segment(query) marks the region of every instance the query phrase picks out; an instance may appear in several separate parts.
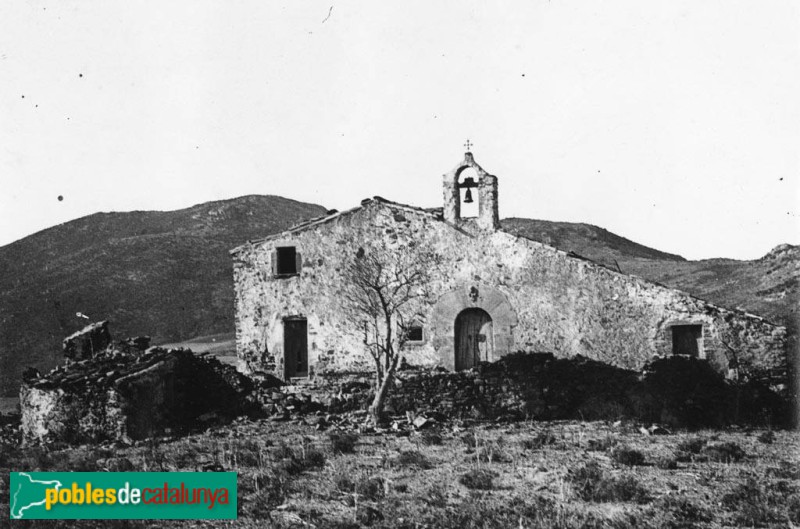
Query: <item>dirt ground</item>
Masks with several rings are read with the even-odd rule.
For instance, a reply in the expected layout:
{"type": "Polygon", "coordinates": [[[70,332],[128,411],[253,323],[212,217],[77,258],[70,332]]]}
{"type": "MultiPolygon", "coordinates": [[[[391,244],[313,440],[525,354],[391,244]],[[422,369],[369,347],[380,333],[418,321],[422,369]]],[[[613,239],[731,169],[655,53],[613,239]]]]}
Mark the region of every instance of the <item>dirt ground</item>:
{"type": "Polygon", "coordinates": [[[800,524],[800,432],[748,430],[642,433],[640,425],[599,422],[574,422],[434,425],[417,431],[362,433],[317,430],[312,424],[266,421],[243,421],[179,439],[146,442],[130,447],[77,447],[58,450],[4,448],[0,462],[4,483],[0,508],[8,512],[8,470],[167,470],[230,470],[239,472],[239,519],[235,521],[131,522],[75,522],[53,523],[14,521],[11,527],[411,527],[577,527],[792,527],[800,524]]]}

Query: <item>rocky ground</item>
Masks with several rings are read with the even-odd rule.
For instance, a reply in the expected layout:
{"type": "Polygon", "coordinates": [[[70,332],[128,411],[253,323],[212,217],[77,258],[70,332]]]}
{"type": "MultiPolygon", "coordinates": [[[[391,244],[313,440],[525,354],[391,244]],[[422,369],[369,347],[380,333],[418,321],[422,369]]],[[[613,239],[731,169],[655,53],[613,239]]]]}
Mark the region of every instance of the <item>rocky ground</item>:
{"type": "Polygon", "coordinates": [[[732,429],[646,433],[639,424],[600,422],[524,422],[510,423],[446,422],[399,417],[385,430],[377,431],[362,427],[359,413],[325,417],[322,412],[287,421],[239,419],[234,424],[181,438],[144,441],[131,446],[113,445],[19,449],[6,444],[0,451],[0,475],[3,481],[0,511],[8,511],[8,470],[153,470],[230,470],[239,472],[239,519],[235,521],[129,521],[41,523],[17,521],[13,527],[410,527],[619,527],[792,527],[800,523],[800,432],[732,429]]]}

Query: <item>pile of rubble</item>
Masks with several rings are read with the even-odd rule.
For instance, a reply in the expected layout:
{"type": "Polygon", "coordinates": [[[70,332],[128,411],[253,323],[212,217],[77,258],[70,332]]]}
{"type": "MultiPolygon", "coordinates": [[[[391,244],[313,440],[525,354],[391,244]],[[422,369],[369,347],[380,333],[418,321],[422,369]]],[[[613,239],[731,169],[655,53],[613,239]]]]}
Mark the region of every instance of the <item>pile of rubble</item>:
{"type": "Polygon", "coordinates": [[[111,343],[107,321],[89,326],[64,340],[65,364],[44,375],[32,369],[25,372],[20,397],[22,436],[26,442],[45,442],[60,441],[70,443],[96,442],[108,440],[129,441],[193,428],[199,424],[227,420],[247,411],[252,404],[249,398],[253,385],[249,379],[211,357],[194,355],[191,351],[182,349],[172,350],[149,346],[149,338],[143,337],[111,343]]]}

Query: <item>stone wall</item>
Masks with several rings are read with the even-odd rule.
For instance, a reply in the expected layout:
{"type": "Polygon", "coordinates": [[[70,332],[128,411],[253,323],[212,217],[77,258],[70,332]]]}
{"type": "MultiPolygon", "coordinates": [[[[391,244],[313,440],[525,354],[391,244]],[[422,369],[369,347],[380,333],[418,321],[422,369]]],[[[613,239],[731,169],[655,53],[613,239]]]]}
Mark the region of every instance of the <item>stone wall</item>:
{"type": "Polygon", "coordinates": [[[24,441],[28,443],[46,443],[51,442],[82,443],[115,440],[130,441],[191,428],[198,425],[205,418],[233,418],[243,407],[243,396],[251,391],[253,384],[239,373],[226,373],[230,368],[213,359],[198,357],[188,350],[167,350],[153,347],[145,352],[125,353],[117,349],[97,354],[93,359],[70,363],[42,376],[30,377],[23,383],[20,394],[21,426],[24,441]]]}
{"type": "Polygon", "coordinates": [[[371,361],[365,352],[358,324],[342,312],[336,301],[344,279],[335,265],[341,252],[354,252],[358,249],[345,241],[385,239],[406,249],[424,243],[443,256],[446,264],[430,285],[438,294],[438,301],[423,310],[424,340],[407,346],[405,354],[410,364],[453,368],[454,313],[473,306],[486,310],[494,322],[494,356],[483,360],[493,361],[514,350],[548,351],[559,357],[581,356],[639,371],[654,355],[671,353],[671,324],[700,324],[703,328],[701,355],[721,372],[759,373],[780,382],[785,373],[785,330],[758,317],[717,307],[687,294],[611,270],[563,251],[501,231],[470,230],[443,222],[440,214],[374,199],[363,202],[362,207],[322,219],[301,228],[242,246],[234,251],[237,347],[240,370],[246,373],[264,371],[283,377],[283,318],[299,315],[308,319],[309,362],[312,375],[336,371],[371,370],[371,361]],[[273,278],[271,261],[273,248],[285,245],[296,246],[301,264],[298,276],[273,278]]]}
{"type": "MultiPolygon", "coordinates": [[[[578,356],[569,359],[557,358],[548,353],[511,353],[495,363],[482,363],[473,369],[457,372],[442,369],[406,368],[398,372],[385,405],[385,413],[390,422],[410,414],[448,420],[617,420],[622,418],[677,427],[699,428],[741,424],[788,426],[791,419],[786,399],[755,382],[739,383],[727,380],[704,360],[681,356],[656,359],[647,365],[644,372],[627,370],[578,356]]],[[[258,399],[272,419],[283,419],[322,409],[334,414],[367,409],[374,396],[370,373],[335,373],[310,380],[301,385],[274,388],[267,397],[258,399]]]]}

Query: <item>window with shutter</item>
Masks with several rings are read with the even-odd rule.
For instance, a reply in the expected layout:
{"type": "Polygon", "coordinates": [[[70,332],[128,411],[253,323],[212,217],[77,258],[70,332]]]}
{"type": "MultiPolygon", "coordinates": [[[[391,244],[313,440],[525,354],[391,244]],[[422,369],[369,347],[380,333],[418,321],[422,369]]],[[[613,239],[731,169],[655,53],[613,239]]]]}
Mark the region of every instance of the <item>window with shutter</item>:
{"type": "Polygon", "coordinates": [[[276,276],[285,276],[296,275],[299,270],[298,261],[299,263],[299,254],[294,246],[288,246],[286,247],[280,247],[276,248],[273,257],[273,269],[276,276]]]}

